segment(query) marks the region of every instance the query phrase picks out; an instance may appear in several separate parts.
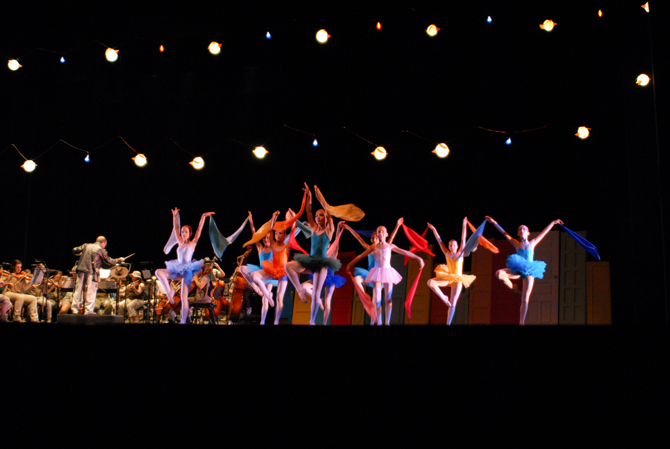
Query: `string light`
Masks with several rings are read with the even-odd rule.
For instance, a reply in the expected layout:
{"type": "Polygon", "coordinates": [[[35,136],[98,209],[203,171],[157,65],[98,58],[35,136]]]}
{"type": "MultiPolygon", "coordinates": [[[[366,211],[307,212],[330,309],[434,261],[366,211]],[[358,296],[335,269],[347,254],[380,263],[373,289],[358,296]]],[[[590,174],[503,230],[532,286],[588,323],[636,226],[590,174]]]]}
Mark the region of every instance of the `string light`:
{"type": "Polygon", "coordinates": [[[108,61],[111,62],[115,62],[118,58],[118,50],[112,49],[113,48],[108,48],[105,52],[105,56],[108,61]]]}
{"type": "Polygon", "coordinates": [[[382,160],[386,158],[387,154],[387,152],[384,147],[378,146],[371,154],[378,160],[382,160]]]}
{"type": "Polygon", "coordinates": [[[147,159],[143,154],[139,153],[134,157],[132,158],[137,166],[140,167],[144,167],[147,163],[147,159]]]}
{"type": "Polygon", "coordinates": [[[545,20],[539,27],[548,32],[552,31],[553,29],[557,24],[551,20],[545,20]]]}
{"type": "Polygon", "coordinates": [[[507,144],[505,145],[511,145],[512,141],[511,137],[507,139],[505,143],[507,144]]]}
{"type": "Polygon", "coordinates": [[[316,138],[315,138],[313,142],[312,143],[313,146],[316,147],[318,146],[318,142],[316,138]]]}
{"type": "Polygon", "coordinates": [[[602,10],[599,10],[598,12],[598,16],[601,17],[603,16],[602,10]]]}
{"type": "Polygon", "coordinates": [[[65,58],[62,56],[61,55],[60,61],[61,63],[65,63],[65,58]]]}
{"type": "Polygon", "coordinates": [[[431,37],[432,37],[436,36],[438,32],[441,28],[440,28],[433,24],[430,24],[426,30],[426,33],[431,37]]]}
{"type": "Polygon", "coordinates": [[[23,66],[15,59],[13,59],[8,61],[8,68],[13,71],[19,70],[18,69],[23,66]]]}
{"type": "Polygon", "coordinates": [[[648,13],[649,13],[649,4],[647,1],[645,4],[641,5],[642,8],[648,13]]]}
{"type": "Polygon", "coordinates": [[[90,157],[89,153],[87,153],[84,159],[84,161],[88,163],[89,161],[90,163],[90,157]]]}
{"type": "Polygon", "coordinates": [[[217,55],[219,54],[221,50],[222,44],[217,43],[217,42],[214,41],[210,43],[208,47],[209,52],[213,55],[217,55]]]}
{"type": "Polygon", "coordinates": [[[486,21],[488,22],[486,23],[492,23],[492,19],[491,16],[488,16],[486,21]]]}
{"type": "Polygon", "coordinates": [[[324,44],[326,43],[331,36],[329,35],[325,29],[320,29],[316,34],[316,39],[319,43],[324,44]]]}
{"type": "Polygon", "coordinates": [[[436,154],[438,157],[443,158],[447,157],[450,152],[449,148],[448,147],[445,143],[439,143],[432,152],[436,154]]]}
{"type": "Polygon", "coordinates": [[[203,158],[201,157],[195,157],[189,164],[193,166],[196,170],[199,170],[203,168],[205,164],[203,158]]]}
{"type": "Polygon", "coordinates": [[[268,30],[266,33],[266,39],[271,39],[271,34],[268,30]]]}
{"type": "Polygon", "coordinates": [[[580,139],[584,139],[588,138],[589,134],[590,128],[584,127],[583,126],[578,128],[578,132],[575,135],[579,137],[580,139]]]}
{"type": "Polygon", "coordinates": [[[380,22],[377,22],[376,27],[377,30],[381,30],[381,26],[382,27],[380,22]]]}
{"type": "Polygon", "coordinates": [[[640,74],[637,78],[636,80],[636,84],[642,86],[647,86],[650,80],[650,78],[645,74],[640,74]]]}
{"type": "Polygon", "coordinates": [[[35,169],[37,165],[34,161],[30,160],[26,160],[22,166],[21,167],[27,172],[33,172],[35,169]]]}
{"type": "Polygon", "coordinates": [[[263,146],[257,146],[253,151],[254,154],[257,158],[262,159],[265,157],[268,152],[263,146]]]}
{"type": "Polygon", "coordinates": [[[159,48],[159,50],[162,54],[164,51],[164,46],[161,44],[159,48]]]}

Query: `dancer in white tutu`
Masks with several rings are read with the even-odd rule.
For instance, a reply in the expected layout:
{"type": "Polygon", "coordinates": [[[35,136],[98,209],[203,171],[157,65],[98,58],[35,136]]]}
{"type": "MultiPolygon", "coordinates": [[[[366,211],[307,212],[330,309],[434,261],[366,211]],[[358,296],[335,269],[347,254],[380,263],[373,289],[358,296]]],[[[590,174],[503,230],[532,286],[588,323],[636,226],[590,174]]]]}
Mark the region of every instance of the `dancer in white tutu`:
{"type": "Polygon", "coordinates": [[[383,226],[378,226],[376,233],[379,242],[371,245],[367,250],[358,256],[347,265],[347,272],[352,273],[356,263],[372,252],[374,253],[375,265],[370,271],[365,280],[366,283],[371,282],[374,286],[373,300],[377,308],[381,307],[382,287],[384,287],[384,301],[385,305],[384,324],[390,325],[392,309],[391,294],[392,286],[399,283],[402,279],[401,275],[390,265],[391,257],[391,253],[395,252],[418,261],[422,269],[425,263],[422,258],[412,252],[401,249],[395,245],[387,242],[388,234],[387,228],[383,226]]]}
{"type": "Polygon", "coordinates": [[[214,214],[214,212],[208,212],[203,214],[201,218],[195,235],[193,235],[191,226],[185,225],[180,227],[179,208],[172,209],[173,219],[173,228],[172,237],[163,251],[167,254],[175,243],[178,244],[177,251],[178,258],[174,260],[166,261],[166,268],[156,270],[155,275],[166,293],[170,302],[174,304],[173,298],[175,291],[171,288],[169,280],[182,280],[181,291],[181,324],[185,324],[189,316],[189,303],[187,299],[193,276],[202,270],[204,263],[203,259],[195,261],[192,260],[193,254],[201,233],[206,218],[214,214]]]}

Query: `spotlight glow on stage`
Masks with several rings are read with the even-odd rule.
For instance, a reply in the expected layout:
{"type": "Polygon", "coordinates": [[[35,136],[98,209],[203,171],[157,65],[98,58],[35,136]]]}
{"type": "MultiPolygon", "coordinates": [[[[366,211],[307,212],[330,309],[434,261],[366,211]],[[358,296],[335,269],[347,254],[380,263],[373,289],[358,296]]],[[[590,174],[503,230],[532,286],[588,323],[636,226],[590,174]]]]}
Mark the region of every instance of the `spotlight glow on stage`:
{"type": "Polygon", "coordinates": [[[147,159],[143,154],[139,153],[134,157],[132,158],[137,166],[140,167],[144,167],[147,163],[147,159]]]}
{"type": "Polygon", "coordinates": [[[387,154],[387,152],[384,147],[378,146],[371,154],[378,160],[382,160],[386,158],[387,154]]]}
{"type": "Polygon", "coordinates": [[[439,143],[432,152],[436,154],[438,157],[443,158],[447,157],[450,152],[449,148],[448,147],[445,143],[439,143]]]}
{"type": "Polygon", "coordinates": [[[196,170],[199,170],[203,168],[205,164],[203,159],[201,158],[203,157],[196,157],[188,164],[192,165],[196,170]]]}
{"type": "Polygon", "coordinates": [[[640,74],[637,78],[636,80],[636,84],[642,86],[647,86],[650,81],[650,78],[645,74],[640,74]]]}
{"type": "Polygon", "coordinates": [[[263,146],[257,146],[253,151],[254,155],[258,158],[261,159],[265,157],[268,152],[263,146]]]}
{"type": "Polygon", "coordinates": [[[319,43],[324,44],[326,43],[331,36],[329,35],[325,29],[320,29],[316,34],[316,39],[319,43]]]}
{"type": "Polygon", "coordinates": [[[31,160],[26,160],[22,166],[21,167],[27,172],[32,172],[35,170],[36,166],[36,164],[31,160]]]}
{"type": "Polygon", "coordinates": [[[217,55],[219,54],[221,50],[222,44],[217,43],[217,42],[214,41],[210,43],[208,47],[209,52],[213,55],[217,55]]]}
{"type": "Polygon", "coordinates": [[[435,37],[440,29],[440,28],[433,24],[430,24],[426,30],[426,33],[431,37],[435,37]]]}
{"type": "Polygon", "coordinates": [[[318,142],[316,138],[315,138],[313,142],[312,143],[313,146],[316,147],[318,146],[318,142]]]}
{"type": "Polygon", "coordinates": [[[551,20],[545,20],[543,24],[539,25],[542,29],[548,32],[552,31],[553,29],[557,24],[551,20]]]}
{"type": "Polygon", "coordinates": [[[118,58],[118,50],[112,49],[113,48],[108,48],[105,52],[105,56],[108,61],[111,62],[115,62],[118,58]]]}
{"type": "Polygon", "coordinates": [[[22,67],[16,59],[13,59],[8,61],[8,68],[13,71],[15,71],[22,67]]]}
{"type": "Polygon", "coordinates": [[[580,139],[584,139],[588,138],[590,133],[589,132],[590,128],[584,127],[583,126],[578,128],[578,132],[575,135],[579,137],[580,139]]]}
{"type": "Polygon", "coordinates": [[[505,145],[511,145],[512,141],[511,137],[507,139],[505,143],[507,144],[505,145]]]}

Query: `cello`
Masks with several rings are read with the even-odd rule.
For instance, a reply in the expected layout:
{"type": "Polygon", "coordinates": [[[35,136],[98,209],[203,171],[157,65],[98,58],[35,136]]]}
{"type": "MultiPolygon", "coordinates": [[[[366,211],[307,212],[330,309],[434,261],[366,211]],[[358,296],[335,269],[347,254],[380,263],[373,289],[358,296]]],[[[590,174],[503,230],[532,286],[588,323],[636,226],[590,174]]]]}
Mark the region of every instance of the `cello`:
{"type": "Polygon", "coordinates": [[[237,265],[229,281],[228,295],[229,301],[228,319],[233,321],[233,322],[238,320],[241,311],[246,283],[245,278],[239,275],[239,270],[253,248],[249,246],[245,253],[237,258],[237,265]]]}

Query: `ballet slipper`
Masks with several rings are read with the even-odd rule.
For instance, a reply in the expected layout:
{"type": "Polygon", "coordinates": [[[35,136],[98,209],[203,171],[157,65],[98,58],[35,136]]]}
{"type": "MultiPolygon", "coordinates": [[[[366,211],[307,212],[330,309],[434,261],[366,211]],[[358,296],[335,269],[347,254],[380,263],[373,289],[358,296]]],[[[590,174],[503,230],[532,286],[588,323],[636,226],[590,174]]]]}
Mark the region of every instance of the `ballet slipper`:
{"type": "Polygon", "coordinates": [[[302,288],[298,288],[300,289],[296,289],[296,291],[298,294],[299,298],[303,303],[307,303],[306,297],[305,294],[305,290],[302,288]]]}

